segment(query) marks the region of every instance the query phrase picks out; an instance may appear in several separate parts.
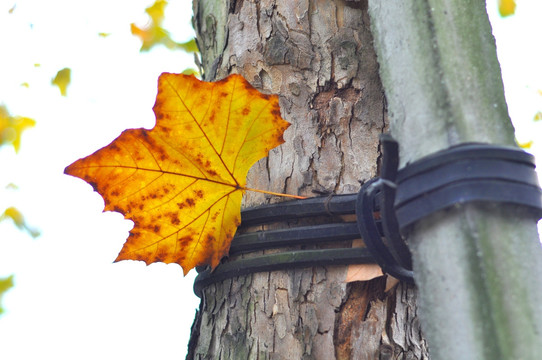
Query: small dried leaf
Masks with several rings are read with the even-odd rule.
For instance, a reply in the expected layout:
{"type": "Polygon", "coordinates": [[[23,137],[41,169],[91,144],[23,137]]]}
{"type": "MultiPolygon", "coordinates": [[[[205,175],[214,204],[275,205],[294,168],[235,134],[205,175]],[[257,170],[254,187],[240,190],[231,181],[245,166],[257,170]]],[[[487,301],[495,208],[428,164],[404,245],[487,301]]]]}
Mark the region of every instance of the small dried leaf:
{"type": "MultiPolygon", "coordinates": [[[[346,282],[363,281],[367,281],[384,275],[380,266],[376,264],[356,264],[354,265],[349,265],[347,269],[346,282]]],[[[352,247],[362,247],[365,245],[361,239],[357,239],[352,242],[352,247]]]]}

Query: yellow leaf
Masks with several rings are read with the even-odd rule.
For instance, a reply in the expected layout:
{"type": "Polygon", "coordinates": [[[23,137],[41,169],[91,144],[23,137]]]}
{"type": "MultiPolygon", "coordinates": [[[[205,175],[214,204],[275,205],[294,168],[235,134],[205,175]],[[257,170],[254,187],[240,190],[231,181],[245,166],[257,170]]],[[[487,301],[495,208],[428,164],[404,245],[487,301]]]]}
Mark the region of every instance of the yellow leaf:
{"type": "Polygon", "coordinates": [[[146,26],[140,27],[133,23],[131,25],[131,30],[132,34],[140,38],[142,42],[142,46],[140,51],[149,51],[154,46],[158,44],[163,44],[172,49],[175,45],[175,42],[170,38],[169,34],[161,25],[164,18],[164,11],[168,1],[162,0],[156,0],[154,4],[146,9],[145,11],[149,16],[151,20],[146,26]]]}
{"type": "Polygon", "coordinates": [[[533,143],[532,139],[531,141],[529,141],[525,143],[518,143],[518,146],[521,148],[526,149],[530,149],[533,143]]]}
{"type": "Polygon", "coordinates": [[[7,184],[5,188],[8,189],[13,190],[17,190],[19,189],[17,185],[13,183],[8,183],[10,184],[7,184]]]}
{"type": "Polygon", "coordinates": [[[65,68],[58,71],[58,72],[54,79],[50,82],[54,85],[58,86],[62,96],[67,96],[67,87],[69,86],[71,79],[71,69],[69,68],[65,68]]]}
{"type": "Polygon", "coordinates": [[[6,278],[0,278],[0,316],[4,311],[4,310],[2,306],[2,298],[5,292],[12,288],[14,284],[13,283],[13,275],[10,276],[6,278]]]}
{"type": "Polygon", "coordinates": [[[158,0],[144,11],[149,15],[150,19],[149,23],[144,26],[139,26],[134,23],[131,24],[131,31],[134,36],[138,37],[143,42],[140,51],[148,51],[153,47],[160,44],[165,46],[169,49],[180,49],[189,52],[197,52],[198,50],[195,40],[195,38],[183,43],[178,43],[171,39],[169,32],[162,27],[162,23],[164,19],[164,12],[168,2],[164,0],[158,0]]]}
{"type": "Polygon", "coordinates": [[[540,111],[538,111],[535,115],[533,119],[534,121],[538,121],[542,120],[542,112],[540,111]]]}
{"type": "Polygon", "coordinates": [[[10,207],[6,209],[2,215],[2,218],[11,218],[16,226],[20,228],[23,228],[25,224],[24,218],[20,211],[18,210],[14,207],[10,207]]]}
{"type": "Polygon", "coordinates": [[[192,39],[188,41],[183,43],[177,43],[177,47],[185,51],[190,53],[194,53],[199,51],[196,43],[195,39],[192,39]]]}
{"type": "Polygon", "coordinates": [[[167,6],[168,2],[165,0],[156,0],[150,7],[146,8],[145,12],[149,15],[153,22],[159,25],[161,24],[164,18],[165,7],[167,6]]]}
{"type": "Polygon", "coordinates": [[[502,17],[504,17],[512,15],[515,13],[516,4],[515,0],[499,0],[499,12],[502,17]]]}
{"type": "Polygon", "coordinates": [[[97,34],[101,37],[106,38],[111,35],[110,33],[100,32],[97,34]]]}
{"type": "Polygon", "coordinates": [[[0,217],[0,221],[10,218],[18,228],[22,230],[26,230],[32,237],[36,237],[40,235],[39,231],[32,228],[27,224],[22,214],[19,210],[14,207],[8,207],[3,213],[0,217]]]}
{"type": "Polygon", "coordinates": [[[20,148],[21,136],[26,129],[35,125],[35,121],[31,118],[18,116],[11,116],[7,109],[4,105],[0,105],[0,146],[6,144],[12,144],[16,152],[18,152],[20,148]]]}
{"type": "Polygon", "coordinates": [[[182,74],[187,75],[193,75],[197,77],[199,77],[200,74],[199,73],[196,69],[190,68],[188,68],[184,70],[183,69],[182,74]]]}
{"type": "Polygon", "coordinates": [[[230,243],[240,222],[241,197],[246,189],[246,176],[251,166],[283,141],[282,134],[289,125],[280,115],[278,96],[261,94],[239,75],[234,75],[215,83],[202,82],[192,76],[164,73],[159,77],[157,98],[153,109],[157,119],[154,129],[127,129],[109,145],[67,167],[65,173],[85,180],[104,197],[106,211],[117,211],[134,222],[134,227],[116,260],[141,260],[147,263],[160,262],[180,264],[185,274],[196,266],[209,264],[214,268],[229,251],[230,243]]]}

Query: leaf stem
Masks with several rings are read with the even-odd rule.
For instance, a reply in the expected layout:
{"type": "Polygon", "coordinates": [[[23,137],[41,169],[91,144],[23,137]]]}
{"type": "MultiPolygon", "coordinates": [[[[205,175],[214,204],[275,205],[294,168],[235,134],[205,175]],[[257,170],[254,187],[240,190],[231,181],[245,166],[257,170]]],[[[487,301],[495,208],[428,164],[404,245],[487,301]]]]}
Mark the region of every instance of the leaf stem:
{"type": "Polygon", "coordinates": [[[288,194],[279,193],[263,190],[258,189],[248,188],[245,187],[244,190],[249,191],[257,192],[267,194],[278,196],[287,197],[298,199],[307,199],[308,197],[301,196],[288,194]]]}

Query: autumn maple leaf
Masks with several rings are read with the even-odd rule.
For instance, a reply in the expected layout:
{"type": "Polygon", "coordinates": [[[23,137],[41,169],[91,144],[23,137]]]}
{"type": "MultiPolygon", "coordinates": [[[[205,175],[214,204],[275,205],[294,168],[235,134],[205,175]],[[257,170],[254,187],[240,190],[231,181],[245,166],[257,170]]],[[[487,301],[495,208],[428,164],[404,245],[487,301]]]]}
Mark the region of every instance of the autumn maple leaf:
{"type": "Polygon", "coordinates": [[[84,179],[104,198],[106,211],[117,211],[134,222],[134,227],[116,260],[141,260],[147,263],[160,262],[180,264],[185,274],[196,266],[209,264],[214,268],[227,253],[240,220],[241,199],[246,187],[246,177],[249,169],[257,161],[268,154],[269,150],[283,143],[282,134],[290,124],[281,118],[277,95],[261,94],[239,75],[232,75],[221,81],[213,83],[201,82],[192,76],[164,73],[159,77],[157,98],[153,109],[157,120],[154,129],[128,129],[109,145],[67,167],[64,173],[84,179]]]}

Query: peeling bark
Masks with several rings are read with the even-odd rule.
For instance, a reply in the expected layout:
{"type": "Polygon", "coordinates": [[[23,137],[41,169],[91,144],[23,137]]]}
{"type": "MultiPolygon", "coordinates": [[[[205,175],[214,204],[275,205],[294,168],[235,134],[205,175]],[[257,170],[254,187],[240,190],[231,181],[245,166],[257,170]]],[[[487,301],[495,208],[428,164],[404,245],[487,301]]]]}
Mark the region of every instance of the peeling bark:
{"type": "MultiPolygon", "coordinates": [[[[371,36],[366,1],[318,0],[207,1],[194,1],[194,21],[206,81],[222,79],[231,73],[239,73],[263,92],[279,94],[283,117],[293,125],[285,132],[285,143],[255,165],[249,173],[248,186],[278,192],[311,196],[322,193],[351,193],[359,191],[360,183],[376,176],[379,153],[378,137],[386,128],[386,106],[371,36]]],[[[194,326],[187,359],[427,359],[427,348],[420,334],[415,305],[416,290],[403,284],[385,294],[385,280],[381,278],[362,283],[345,284],[346,266],[331,266],[250,275],[228,280],[206,288],[194,326]]],[[[247,193],[243,204],[249,206],[280,200],[258,193],[247,193]]]]}

